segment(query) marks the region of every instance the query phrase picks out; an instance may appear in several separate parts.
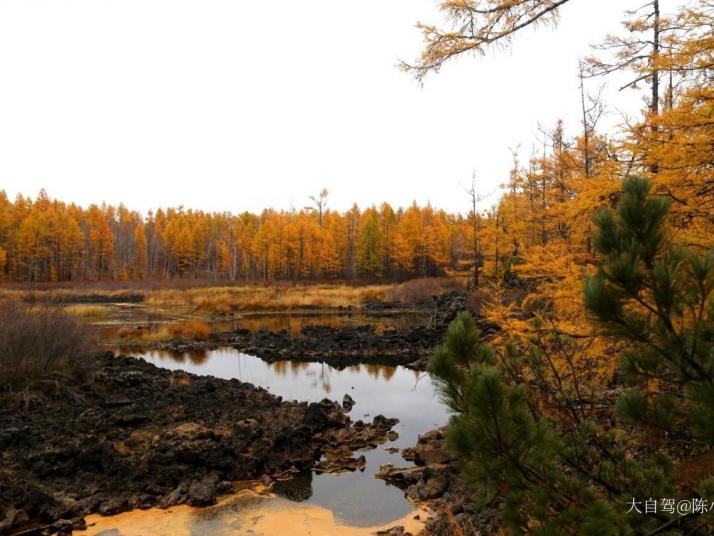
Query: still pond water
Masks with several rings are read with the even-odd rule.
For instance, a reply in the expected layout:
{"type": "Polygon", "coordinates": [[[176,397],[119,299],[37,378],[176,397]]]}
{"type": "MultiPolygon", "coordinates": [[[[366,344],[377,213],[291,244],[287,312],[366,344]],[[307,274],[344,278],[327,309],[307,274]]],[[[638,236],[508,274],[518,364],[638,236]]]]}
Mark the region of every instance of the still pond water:
{"type": "MultiPolygon", "coordinates": [[[[397,440],[364,452],[367,462],[365,470],[339,474],[307,475],[276,486],[277,499],[265,500],[254,495],[247,495],[223,502],[210,510],[210,516],[195,510],[182,521],[187,534],[198,535],[219,534],[271,534],[258,528],[262,524],[267,528],[276,516],[289,519],[288,511],[303,523],[306,534],[320,534],[327,514],[339,531],[346,534],[353,529],[381,526],[413,517],[415,507],[405,499],[403,491],[373,477],[381,464],[409,465],[399,454],[386,451],[390,447],[401,449],[415,445],[419,434],[445,424],[448,419],[446,408],[441,404],[429,374],[404,368],[362,364],[339,370],[324,364],[287,361],[269,363],[229,348],[198,353],[176,354],[154,351],[138,355],[160,367],[228,379],[234,378],[263,387],[287,400],[318,401],[326,397],[339,401],[348,393],[356,402],[350,414],[353,420],[369,421],[378,414],[399,418],[400,422],[394,429],[400,435],[397,440]],[[248,530],[245,524],[250,521],[255,526],[248,530]]],[[[158,524],[165,523],[161,516],[143,516],[144,526],[154,534],[166,533],[158,524]]],[[[127,531],[115,529],[101,532],[106,535],[128,535],[127,531]]],[[[296,519],[293,533],[301,533],[296,519]]],[[[328,534],[336,529],[332,526],[325,529],[328,534]]],[[[102,527],[112,527],[104,521],[102,527]]]]}

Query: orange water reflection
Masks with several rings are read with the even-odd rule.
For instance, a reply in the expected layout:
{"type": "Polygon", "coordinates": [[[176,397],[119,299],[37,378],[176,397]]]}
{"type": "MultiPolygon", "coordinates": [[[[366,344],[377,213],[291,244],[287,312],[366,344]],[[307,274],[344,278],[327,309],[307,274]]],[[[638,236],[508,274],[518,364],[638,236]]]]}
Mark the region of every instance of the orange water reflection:
{"type": "MultiPolygon", "coordinates": [[[[426,373],[399,367],[391,367],[374,364],[364,364],[338,369],[323,363],[288,361],[270,363],[230,348],[219,348],[198,356],[184,355],[178,356],[163,352],[149,351],[140,356],[161,367],[229,379],[234,378],[265,388],[286,400],[317,402],[326,397],[339,401],[348,393],[356,403],[349,414],[355,420],[369,420],[379,414],[400,419],[394,429],[399,436],[378,448],[360,452],[366,459],[365,470],[335,475],[307,473],[275,487],[273,491],[281,498],[263,505],[269,509],[284,500],[292,507],[291,513],[308,518],[320,527],[326,522],[324,516],[334,516],[333,523],[356,528],[393,522],[413,512],[413,505],[405,499],[403,491],[373,476],[384,463],[402,465],[406,462],[398,452],[415,444],[419,434],[445,424],[448,419],[447,411],[440,401],[434,385],[426,373]]],[[[254,515],[268,515],[261,512],[254,515]]]]}
{"type": "Polygon", "coordinates": [[[424,510],[417,510],[386,525],[366,527],[351,526],[338,520],[331,511],[314,505],[294,503],[271,494],[262,493],[252,490],[243,490],[235,495],[225,498],[213,507],[198,509],[187,506],[179,506],[164,510],[156,509],[132,511],[110,517],[95,515],[87,517],[88,530],[74,533],[89,536],[245,536],[272,536],[279,535],[304,536],[367,536],[396,525],[402,525],[407,531],[417,534],[423,526],[422,520],[429,514],[424,510]]]}

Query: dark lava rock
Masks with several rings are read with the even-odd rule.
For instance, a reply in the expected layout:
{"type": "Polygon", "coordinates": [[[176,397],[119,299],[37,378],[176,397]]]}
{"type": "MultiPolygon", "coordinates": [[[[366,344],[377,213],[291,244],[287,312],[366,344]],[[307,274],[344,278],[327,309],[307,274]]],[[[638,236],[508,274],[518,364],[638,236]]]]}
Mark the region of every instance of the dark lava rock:
{"type": "Polygon", "coordinates": [[[114,515],[126,510],[129,506],[127,499],[119,499],[110,499],[101,503],[99,507],[99,513],[106,516],[114,515]]]}
{"type": "Polygon", "coordinates": [[[412,461],[419,465],[447,464],[451,461],[451,457],[448,453],[445,447],[445,439],[443,429],[437,429],[427,432],[426,434],[419,436],[417,444],[415,447],[405,449],[401,452],[405,460],[412,461]]]}
{"type": "Polygon", "coordinates": [[[312,495],[312,472],[306,471],[288,478],[279,480],[274,483],[273,488],[274,493],[293,501],[304,501],[309,499],[312,495]]]}
{"type": "Polygon", "coordinates": [[[377,531],[375,534],[378,536],[409,536],[410,533],[406,532],[404,526],[396,526],[385,530],[377,531]]]}
{"type": "Polygon", "coordinates": [[[339,403],[327,400],[312,404],[282,401],[264,389],[240,382],[160,369],[140,359],[109,355],[97,356],[92,380],[85,384],[63,379],[63,388],[49,390],[27,408],[14,396],[0,395],[0,534],[15,533],[27,527],[49,527],[60,520],[78,520],[90,513],[114,514],[131,508],[166,507],[185,503],[201,506],[213,503],[218,495],[231,487],[224,483],[247,479],[272,478],[287,471],[308,472],[321,458],[339,450],[339,454],[331,457],[334,467],[355,470],[364,466],[363,460],[353,457],[353,451],[382,443],[394,422],[381,416],[374,424],[354,426],[339,403]]]}
{"type": "Polygon", "coordinates": [[[399,420],[395,418],[387,418],[380,414],[373,418],[373,426],[382,429],[389,430],[399,422],[399,420]]]}
{"type": "Polygon", "coordinates": [[[422,478],[406,490],[406,494],[411,497],[420,501],[432,500],[442,497],[442,496],[449,486],[448,478],[443,474],[433,475],[425,475],[422,478]]]}
{"type": "MultiPolygon", "coordinates": [[[[433,350],[442,340],[447,327],[456,314],[466,308],[466,295],[456,292],[451,292],[408,305],[407,309],[429,315],[429,319],[426,324],[402,328],[389,328],[378,334],[373,325],[346,326],[337,328],[329,326],[305,326],[299,335],[294,335],[286,330],[272,332],[267,330],[251,331],[243,329],[213,335],[209,341],[177,341],[156,344],[160,349],[182,352],[228,346],[271,362],[289,359],[297,361],[326,362],[337,369],[363,363],[373,363],[393,366],[400,365],[423,371],[433,350]]],[[[383,314],[391,310],[401,310],[405,304],[395,303],[379,305],[375,302],[367,305],[364,311],[383,314]]],[[[481,319],[476,320],[484,335],[488,335],[497,330],[497,326],[489,324],[481,319]]]]}
{"type": "Polygon", "coordinates": [[[350,411],[353,407],[355,405],[355,401],[353,399],[349,394],[345,394],[343,398],[342,405],[342,406],[346,411],[350,411]]]}
{"type": "Polygon", "coordinates": [[[356,421],[351,427],[329,429],[317,435],[316,439],[325,458],[313,468],[318,473],[326,472],[333,473],[347,471],[364,470],[366,463],[365,456],[353,457],[354,451],[369,448],[374,448],[381,444],[386,442],[393,426],[398,423],[398,419],[387,419],[379,415],[372,424],[367,424],[361,421],[356,421]]]}
{"type": "Polygon", "coordinates": [[[438,536],[453,535],[455,526],[460,528],[460,534],[471,536],[494,533],[497,529],[496,517],[496,508],[487,506],[477,509],[471,499],[471,495],[461,482],[453,465],[453,460],[446,451],[445,444],[444,429],[437,429],[429,432],[419,437],[417,446],[403,450],[404,459],[415,462],[416,466],[403,468],[388,464],[382,465],[376,476],[404,490],[407,497],[414,502],[428,501],[432,514],[425,524],[426,533],[438,536]]]}
{"type": "Polygon", "coordinates": [[[216,475],[211,475],[201,480],[193,481],[189,487],[188,492],[188,504],[192,506],[207,506],[215,503],[217,490],[217,486],[219,479],[216,475]]]}
{"type": "Polygon", "coordinates": [[[85,304],[134,303],[139,303],[145,301],[145,295],[138,293],[125,293],[118,297],[112,295],[95,293],[81,294],[76,294],[72,293],[65,295],[54,296],[50,294],[42,293],[30,293],[27,297],[27,301],[38,301],[43,302],[85,304]]]}
{"type": "Polygon", "coordinates": [[[26,524],[29,520],[27,513],[23,510],[18,510],[11,507],[5,512],[5,516],[0,522],[0,534],[10,533],[11,529],[16,526],[20,526],[26,524]]]}

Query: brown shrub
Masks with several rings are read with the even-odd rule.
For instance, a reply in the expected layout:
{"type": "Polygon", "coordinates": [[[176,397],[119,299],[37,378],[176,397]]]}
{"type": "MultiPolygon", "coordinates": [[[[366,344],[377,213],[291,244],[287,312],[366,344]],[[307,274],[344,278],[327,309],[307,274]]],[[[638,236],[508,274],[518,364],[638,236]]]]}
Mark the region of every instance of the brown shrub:
{"type": "Polygon", "coordinates": [[[210,325],[203,321],[195,319],[189,319],[182,322],[169,326],[169,330],[172,335],[177,338],[194,340],[199,341],[204,341],[208,339],[211,333],[211,329],[210,325]]]}
{"type": "Polygon", "coordinates": [[[467,308],[473,315],[477,316],[481,315],[484,304],[488,303],[492,293],[486,288],[479,288],[471,291],[468,295],[467,304],[467,308]]]}
{"type": "Polygon", "coordinates": [[[123,326],[116,331],[116,336],[119,338],[123,338],[121,339],[127,338],[132,335],[134,331],[131,327],[127,326],[123,326]]]}
{"type": "Polygon", "coordinates": [[[48,306],[33,306],[15,301],[0,301],[0,385],[11,388],[15,386],[28,385],[38,378],[61,371],[81,372],[87,369],[89,357],[95,349],[89,329],[60,308],[48,306]]]}
{"type": "Polygon", "coordinates": [[[428,299],[435,295],[439,295],[452,291],[465,291],[464,283],[455,278],[444,278],[424,278],[414,279],[390,288],[388,292],[388,298],[392,301],[401,301],[413,303],[423,299],[428,299]]]}
{"type": "Polygon", "coordinates": [[[383,285],[351,286],[340,284],[320,284],[287,286],[279,282],[269,286],[251,285],[224,287],[196,288],[181,290],[159,290],[148,295],[147,303],[155,307],[189,306],[195,310],[203,312],[220,313],[249,310],[254,311],[283,310],[292,310],[304,308],[318,308],[331,309],[352,306],[358,307],[366,300],[382,299],[388,287],[383,285]]]}

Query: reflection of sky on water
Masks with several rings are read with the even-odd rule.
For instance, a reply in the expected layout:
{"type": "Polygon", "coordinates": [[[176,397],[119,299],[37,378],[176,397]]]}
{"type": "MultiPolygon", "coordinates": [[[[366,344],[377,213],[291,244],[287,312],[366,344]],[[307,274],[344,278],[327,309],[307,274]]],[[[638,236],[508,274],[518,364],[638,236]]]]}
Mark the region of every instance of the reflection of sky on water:
{"type": "MultiPolygon", "coordinates": [[[[293,334],[299,334],[304,327],[313,326],[328,326],[337,328],[370,324],[378,331],[388,328],[406,328],[417,325],[424,325],[430,317],[420,312],[398,312],[385,315],[368,315],[358,312],[351,313],[325,312],[298,312],[270,312],[266,313],[246,312],[237,314],[235,318],[227,319],[204,318],[203,320],[210,323],[214,332],[233,331],[239,329],[278,331],[286,330],[293,334]]],[[[101,329],[105,337],[115,337],[118,329],[124,326],[142,327],[150,331],[159,329],[163,326],[191,317],[195,312],[190,308],[184,307],[166,308],[156,311],[143,305],[133,305],[129,308],[123,304],[107,304],[107,314],[90,323],[101,329]]]]}
{"type": "Polygon", "coordinates": [[[345,473],[337,475],[307,475],[293,485],[299,489],[286,490],[287,495],[297,498],[310,495],[307,501],[329,509],[348,524],[359,526],[371,526],[388,522],[402,517],[412,510],[412,506],[404,497],[402,491],[373,477],[380,464],[406,465],[400,454],[391,454],[385,451],[385,447],[396,447],[400,449],[415,445],[418,435],[446,423],[448,417],[445,408],[439,401],[430,377],[425,373],[404,368],[362,364],[340,370],[318,363],[283,361],[272,364],[229,348],[179,355],[155,351],[140,355],[157,366],[227,379],[234,378],[263,387],[287,400],[318,401],[326,397],[340,401],[345,394],[352,396],[356,403],[350,415],[353,419],[370,421],[377,414],[399,418],[401,422],[394,428],[399,434],[399,439],[366,452],[367,466],[364,472],[345,473]]]}
{"type": "MultiPolygon", "coordinates": [[[[136,510],[109,517],[103,517],[96,514],[87,517],[88,531],[77,531],[81,535],[96,536],[274,536],[278,535],[311,536],[333,536],[337,534],[345,536],[370,536],[393,525],[400,525],[414,535],[422,529],[422,524],[414,520],[414,511],[401,518],[380,526],[356,527],[341,522],[330,510],[306,502],[298,503],[270,494],[262,496],[259,486],[252,490],[246,489],[228,497],[222,498],[218,504],[204,508],[194,508],[184,505],[164,509],[136,510]]],[[[426,512],[420,512],[422,519],[426,512]]]]}
{"type": "Polygon", "coordinates": [[[405,328],[417,325],[422,325],[428,320],[429,316],[422,313],[397,313],[385,315],[367,315],[360,313],[303,313],[244,313],[234,320],[216,323],[217,328],[227,330],[243,329],[258,330],[263,329],[271,331],[287,330],[294,334],[299,333],[303,327],[312,326],[328,326],[337,328],[348,326],[357,326],[367,324],[374,326],[377,331],[387,328],[405,328]]]}

